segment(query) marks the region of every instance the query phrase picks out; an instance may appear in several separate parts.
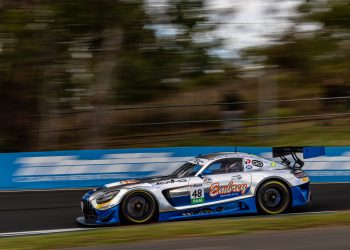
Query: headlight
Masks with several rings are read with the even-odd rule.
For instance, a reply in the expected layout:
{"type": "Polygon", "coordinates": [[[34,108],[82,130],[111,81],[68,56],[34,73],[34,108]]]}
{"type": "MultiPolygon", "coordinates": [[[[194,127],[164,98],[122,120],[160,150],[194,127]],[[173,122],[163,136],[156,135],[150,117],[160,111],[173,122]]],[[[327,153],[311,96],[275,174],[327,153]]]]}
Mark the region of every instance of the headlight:
{"type": "Polygon", "coordinates": [[[118,190],[113,190],[115,191],[111,191],[103,193],[102,195],[96,198],[96,203],[100,205],[106,204],[107,203],[113,199],[120,191],[118,190]]]}

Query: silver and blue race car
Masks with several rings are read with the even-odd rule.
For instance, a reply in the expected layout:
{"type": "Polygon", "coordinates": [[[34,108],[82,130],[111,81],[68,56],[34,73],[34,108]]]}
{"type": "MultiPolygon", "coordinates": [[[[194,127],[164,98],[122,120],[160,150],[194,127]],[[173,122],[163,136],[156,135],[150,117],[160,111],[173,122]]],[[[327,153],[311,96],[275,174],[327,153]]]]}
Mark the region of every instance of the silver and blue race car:
{"type": "Polygon", "coordinates": [[[258,213],[267,214],[277,214],[285,212],[289,209],[309,204],[311,200],[310,179],[302,169],[304,163],[296,154],[303,153],[304,159],[319,156],[324,154],[324,147],[280,147],[273,149],[273,156],[282,158],[280,163],[251,154],[234,152],[216,153],[198,156],[182,165],[170,175],[120,181],[87,192],[82,198],[81,205],[84,216],[78,217],[77,221],[81,224],[91,226],[130,223],[137,224],[155,221],[171,221],[178,220],[258,213]]]}

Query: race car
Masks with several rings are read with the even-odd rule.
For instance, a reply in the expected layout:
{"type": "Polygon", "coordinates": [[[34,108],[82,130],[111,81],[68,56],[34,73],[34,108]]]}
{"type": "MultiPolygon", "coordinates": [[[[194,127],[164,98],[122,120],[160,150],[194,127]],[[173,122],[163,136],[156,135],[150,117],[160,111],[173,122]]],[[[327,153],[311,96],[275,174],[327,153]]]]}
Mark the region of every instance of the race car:
{"type": "Polygon", "coordinates": [[[304,164],[297,154],[302,152],[304,159],[324,155],[324,147],[281,147],[273,149],[273,157],[280,157],[281,161],[277,162],[247,153],[228,152],[200,155],[185,163],[170,175],[120,181],[87,192],[82,198],[81,204],[83,215],[76,220],[81,224],[89,226],[108,225],[130,223],[137,224],[158,221],[169,221],[234,215],[247,213],[276,214],[282,213],[291,208],[307,205],[311,200],[310,179],[302,169],[304,164]]]}

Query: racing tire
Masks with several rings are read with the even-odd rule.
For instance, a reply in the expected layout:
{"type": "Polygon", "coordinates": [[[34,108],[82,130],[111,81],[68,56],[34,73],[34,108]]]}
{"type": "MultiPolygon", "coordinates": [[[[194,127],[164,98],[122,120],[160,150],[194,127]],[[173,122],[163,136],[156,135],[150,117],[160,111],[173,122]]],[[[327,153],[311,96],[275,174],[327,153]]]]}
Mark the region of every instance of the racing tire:
{"type": "Polygon", "coordinates": [[[140,224],[147,223],[154,221],[157,213],[158,208],[155,200],[153,196],[147,192],[143,191],[134,191],[127,194],[122,201],[120,208],[120,212],[122,221],[126,223],[136,224],[140,224]]]}
{"type": "Polygon", "coordinates": [[[289,209],[291,202],[291,195],[289,189],[283,182],[276,180],[271,180],[263,183],[259,188],[257,192],[256,198],[257,208],[260,213],[273,215],[274,214],[279,214],[285,212],[289,209]]]}

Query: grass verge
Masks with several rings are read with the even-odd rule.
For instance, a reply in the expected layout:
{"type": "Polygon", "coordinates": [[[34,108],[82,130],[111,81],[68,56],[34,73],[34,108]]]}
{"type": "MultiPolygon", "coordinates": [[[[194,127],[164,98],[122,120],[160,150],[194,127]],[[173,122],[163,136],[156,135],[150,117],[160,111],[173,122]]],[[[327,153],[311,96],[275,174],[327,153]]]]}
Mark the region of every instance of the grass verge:
{"type": "Polygon", "coordinates": [[[179,222],[161,223],[137,226],[126,226],[71,233],[63,233],[35,236],[25,236],[0,239],[0,249],[12,250],[26,249],[24,250],[39,249],[56,249],[65,248],[115,244],[149,240],[166,239],[171,239],[183,237],[217,236],[224,235],[232,235],[260,231],[275,231],[330,226],[350,226],[350,211],[344,212],[297,215],[269,216],[259,217],[235,217],[216,219],[188,221],[179,222]]]}

